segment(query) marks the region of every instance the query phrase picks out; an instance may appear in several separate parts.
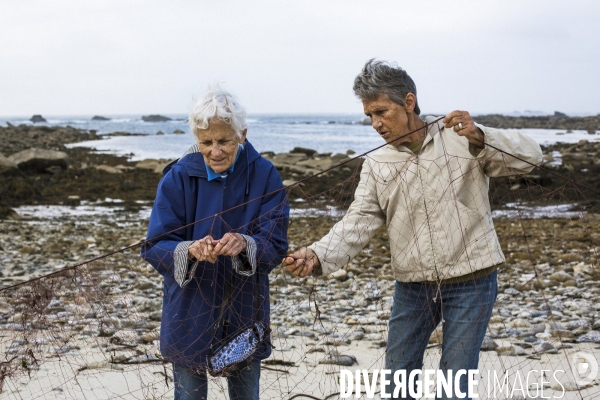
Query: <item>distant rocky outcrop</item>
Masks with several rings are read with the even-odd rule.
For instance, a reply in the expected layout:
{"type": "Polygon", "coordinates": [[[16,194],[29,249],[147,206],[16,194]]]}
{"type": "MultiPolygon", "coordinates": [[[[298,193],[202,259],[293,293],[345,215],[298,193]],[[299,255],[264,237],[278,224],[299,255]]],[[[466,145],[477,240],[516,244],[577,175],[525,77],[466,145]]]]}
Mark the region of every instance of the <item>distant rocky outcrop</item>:
{"type": "Polygon", "coordinates": [[[112,119],[105,117],[96,115],[91,118],[92,121],[109,121],[112,119]]]}
{"type": "Polygon", "coordinates": [[[175,129],[177,130],[173,131],[174,134],[184,134],[185,132],[179,129],[175,129]]]}
{"type": "Polygon", "coordinates": [[[149,115],[147,116],[142,116],[142,120],[145,122],[163,122],[170,121],[173,119],[164,116],[158,115],[149,115]]]}
{"type": "Polygon", "coordinates": [[[34,148],[24,150],[8,157],[8,160],[17,165],[20,170],[33,170],[37,172],[51,172],[53,173],[68,169],[68,155],[64,152],[34,148]]]}
{"type": "Polygon", "coordinates": [[[42,117],[42,115],[33,115],[30,119],[31,122],[36,123],[43,123],[47,122],[45,118],[42,117]]]}
{"type": "Polygon", "coordinates": [[[600,129],[600,115],[585,117],[570,117],[560,112],[555,112],[555,115],[524,117],[512,117],[496,114],[473,116],[474,121],[489,127],[508,129],[554,129],[577,130],[584,130],[590,132],[591,134],[600,129]]]}

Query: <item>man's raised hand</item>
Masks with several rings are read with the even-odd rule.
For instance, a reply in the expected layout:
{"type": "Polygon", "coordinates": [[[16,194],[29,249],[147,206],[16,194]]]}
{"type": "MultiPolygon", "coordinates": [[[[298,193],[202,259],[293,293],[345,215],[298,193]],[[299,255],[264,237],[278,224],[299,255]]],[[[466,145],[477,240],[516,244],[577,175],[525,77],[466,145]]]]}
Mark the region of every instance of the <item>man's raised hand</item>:
{"type": "Polygon", "coordinates": [[[446,128],[454,130],[459,136],[463,136],[467,138],[469,142],[479,147],[483,147],[485,138],[483,133],[474,123],[468,111],[462,111],[454,110],[444,118],[443,122],[446,128]]]}
{"type": "Polygon", "coordinates": [[[313,270],[315,268],[320,266],[320,262],[316,254],[310,249],[304,247],[289,255],[282,260],[282,264],[288,272],[296,276],[305,277],[309,275],[313,270]]]}

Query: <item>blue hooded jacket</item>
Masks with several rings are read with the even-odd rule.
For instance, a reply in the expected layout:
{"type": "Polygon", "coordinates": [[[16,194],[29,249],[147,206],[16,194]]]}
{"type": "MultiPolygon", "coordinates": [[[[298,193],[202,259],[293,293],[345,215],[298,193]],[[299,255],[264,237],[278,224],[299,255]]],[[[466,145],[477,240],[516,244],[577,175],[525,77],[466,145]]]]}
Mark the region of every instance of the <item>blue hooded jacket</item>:
{"type": "MultiPolygon", "coordinates": [[[[229,338],[251,326],[254,319],[254,291],[256,275],[245,276],[234,271],[231,257],[219,256],[216,263],[200,262],[190,282],[181,288],[174,278],[174,249],[183,241],[198,240],[210,234],[216,241],[226,233],[233,232],[251,236],[256,244],[256,258],[260,281],[260,310],[258,320],[269,325],[269,287],[268,274],[285,256],[288,248],[287,235],[289,208],[287,196],[276,168],[270,162],[259,155],[250,143],[246,143],[226,181],[216,180],[208,181],[205,163],[200,152],[192,152],[166,167],[158,187],[149,223],[147,241],[142,248],[142,255],[164,278],[163,290],[164,294],[160,338],[160,347],[163,357],[170,362],[193,368],[206,368],[206,357],[211,349],[216,350],[224,337],[229,338]],[[224,302],[227,328],[224,334],[221,323],[215,327],[224,302]],[[231,280],[234,286],[227,302],[225,292],[231,280]]],[[[264,343],[254,354],[255,359],[265,359],[270,355],[271,347],[264,343]]],[[[251,265],[242,253],[240,259],[249,270],[251,265]]]]}

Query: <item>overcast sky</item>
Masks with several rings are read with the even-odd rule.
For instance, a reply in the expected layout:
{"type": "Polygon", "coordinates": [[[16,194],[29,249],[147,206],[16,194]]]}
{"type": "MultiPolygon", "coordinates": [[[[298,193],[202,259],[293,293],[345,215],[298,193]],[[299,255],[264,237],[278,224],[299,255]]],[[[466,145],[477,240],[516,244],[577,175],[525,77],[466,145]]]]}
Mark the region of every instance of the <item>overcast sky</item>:
{"type": "Polygon", "coordinates": [[[0,26],[0,116],[39,114],[62,115],[188,113],[194,98],[212,81],[218,81],[239,96],[249,113],[360,113],[363,108],[352,92],[353,79],[367,60],[372,57],[398,62],[416,82],[422,112],[443,113],[463,108],[474,113],[509,112],[531,110],[600,114],[600,1],[549,0],[435,0],[391,1],[367,0],[186,1],[70,0],[0,0],[2,15],[0,26]]]}

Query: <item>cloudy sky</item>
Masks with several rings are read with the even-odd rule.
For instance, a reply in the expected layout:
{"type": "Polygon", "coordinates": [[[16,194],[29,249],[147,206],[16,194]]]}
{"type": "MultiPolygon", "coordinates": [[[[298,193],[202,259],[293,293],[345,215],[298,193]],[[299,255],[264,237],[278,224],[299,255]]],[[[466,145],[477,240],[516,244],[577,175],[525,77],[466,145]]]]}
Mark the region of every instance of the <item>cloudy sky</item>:
{"type": "Polygon", "coordinates": [[[596,0],[450,0],[367,0],[244,0],[178,0],[168,1],[144,0],[0,0],[3,18],[0,27],[0,116],[10,116],[35,114],[60,115],[187,113],[195,97],[215,80],[237,94],[250,113],[358,113],[363,109],[351,91],[353,79],[367,60],[372,57],[394,61],[407,70],[416,82],[422,111],[441,114],[457,108],[479,113],[537,110],[547,112],[600,113],[600,3],[596,0]]]}

